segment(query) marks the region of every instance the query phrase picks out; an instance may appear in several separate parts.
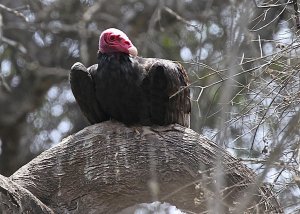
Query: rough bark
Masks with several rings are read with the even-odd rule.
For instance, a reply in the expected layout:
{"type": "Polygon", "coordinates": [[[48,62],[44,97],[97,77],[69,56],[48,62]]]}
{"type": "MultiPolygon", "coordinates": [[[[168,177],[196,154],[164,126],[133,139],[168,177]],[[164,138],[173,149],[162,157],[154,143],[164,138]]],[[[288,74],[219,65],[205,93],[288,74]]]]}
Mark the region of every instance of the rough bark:
{"type": "Polygon", "coordinates": [[[54,212],[46,206],[38,199],[27,190],[22,187],[9,179],[5,177],[0,175],[0,213],[6,214],[7,213],[11,214],[12,213],[17,213],[15,214],[23,213],[27,213],[38,214],[43,213],[54,214],[54,212]]]}
{"type": "Polygon", "coordinates": [[[29,191],[50,209],[57,213],[123,213],[124,209],[142,203],[157,201],[170,203],[180,209],[197,213],[207,210],[214,212],[218,210],[222,213],[242,213],[246,210],[251,213],[281,213],[280,207],[274,195],[265,187],[257,183],[255,175],[246,167],[235,158],[206,138],[189,129],[176,125],[172,125],[165,127],[127,127],[119,123],[109,121],[103,123],[90,126],[75,134],[68,137],[59,144],[43,153],[26,165],[21,168],[10,177],[10,182],[14,182],[29,191]]]}

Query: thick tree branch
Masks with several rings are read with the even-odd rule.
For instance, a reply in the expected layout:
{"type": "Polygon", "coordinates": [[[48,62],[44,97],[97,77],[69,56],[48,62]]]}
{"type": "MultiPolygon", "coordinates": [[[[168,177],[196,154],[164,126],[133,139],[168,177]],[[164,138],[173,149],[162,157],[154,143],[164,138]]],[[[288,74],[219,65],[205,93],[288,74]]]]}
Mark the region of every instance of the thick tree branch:
{"type": "Polygon", "coordinates": [[[55,214],[52,210],[47,207],[39,200],[27,190],[22,187],[9,179],[5,177],[0,175],[0,212],[3,213],[27,213],[38,214],[42,213],[55,214]]]}
{"type": "Polygon", "coordinates": [[[20,169],[10,177],[11,180],[29,191],[56,213],[89,213],[95,210],[99,213],[117,213],[136,204],[156,201],[167,202],[183,210],[199,213],[208,210],[213,210],[217,203],[223,214],[232,212],[239,207],[246,207],[250,213],[254,213],[259,209],[259,213],[268,212],[281,213],[280,207],[272,193],[262,185],[256,183],[255,175],[235,158],[206,138],[186,128],[176,125],[171,125],[167,127],[127,127],[119,123],[109,121],[88,127],[77,133],[66,138],[63,142],[48,150],[20,169]],[[220,177],[224,179],[222,183],[216,183],[220,177]],[[215,163],[221,156],[222,163],[215,163]],[[250,202],[245,205],[243,201],[250,202]],[[215,188],[217,184],[221,188],[215,188]]]}

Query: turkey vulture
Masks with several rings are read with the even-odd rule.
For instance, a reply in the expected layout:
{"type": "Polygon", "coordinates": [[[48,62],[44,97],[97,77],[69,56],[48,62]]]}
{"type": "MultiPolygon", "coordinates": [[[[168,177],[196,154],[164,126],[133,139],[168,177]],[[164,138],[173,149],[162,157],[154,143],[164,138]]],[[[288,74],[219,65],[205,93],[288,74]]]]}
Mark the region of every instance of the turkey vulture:
{"type": "Polygon", "coordinates": [[[189,97],[188,78],[187,74],[183,67],[178,63],[167,60],[152,58],[143,58],[137,56],[137,50],[124,32],[114,28],[110,28],[102,32],[99,42],[98,63],[87,68],[82,64],[77,62],[71,67],[70,78],[71,88],[75,98],[83,113],[92,125],[93,124],[112,119],[122,122],[128,125],[140,124],[141,125],[166,125],[176,123],[189,127],[191,106],[189,97]]]}

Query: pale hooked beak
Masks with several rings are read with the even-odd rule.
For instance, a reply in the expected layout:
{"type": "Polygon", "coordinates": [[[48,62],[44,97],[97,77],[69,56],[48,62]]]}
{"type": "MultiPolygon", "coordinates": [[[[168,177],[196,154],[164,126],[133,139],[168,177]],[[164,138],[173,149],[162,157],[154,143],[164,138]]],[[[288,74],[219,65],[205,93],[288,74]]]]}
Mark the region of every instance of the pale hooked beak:
{"type": "Polygon", "coordinates": [[[132,46],[129,48],[128,49],[129,54],[135,57],[138,55],[138,52],[136,47],[134,46],[132,46]]]}

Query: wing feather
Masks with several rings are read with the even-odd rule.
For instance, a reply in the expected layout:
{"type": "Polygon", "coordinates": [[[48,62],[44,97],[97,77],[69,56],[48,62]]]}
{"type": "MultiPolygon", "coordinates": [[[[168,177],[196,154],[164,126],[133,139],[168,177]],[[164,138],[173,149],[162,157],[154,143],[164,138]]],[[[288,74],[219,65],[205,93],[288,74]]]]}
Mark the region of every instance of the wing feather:
{"type": "Polygon", "coordinates": [[[75,98],[81,110],[90,123],[93,124],[101,122],[110,119],[102,110],[99,104],[96,99],[95,92],[95,87],[94,82],[90,73],[93,70],[97,70],[97,65],[92,66],[87,69],[82,63],[76,62],[72,67],[70,73],[70,82],[72,91],[75,98]]]}
{"type": "Polygon", "coordinates": [[[146,70],[148,70],[148,74],[144,81],[144,88],[146,89],[149,101],[149,108],[150,114],[151,119],[154,124],[163,125],[177,123],[187,127],[189,127],[190,123],[190,117],[191,105],[189,95],[190,97],[190,91],[188,87],[188,77],[186,72],[182,66],[178,63],[176,63],[166,60],[156,59],[148,59],[152,62],[150,66],[146,67],[146,70]]]}

